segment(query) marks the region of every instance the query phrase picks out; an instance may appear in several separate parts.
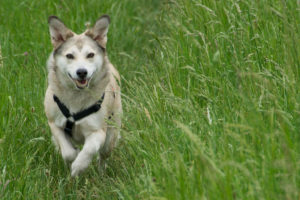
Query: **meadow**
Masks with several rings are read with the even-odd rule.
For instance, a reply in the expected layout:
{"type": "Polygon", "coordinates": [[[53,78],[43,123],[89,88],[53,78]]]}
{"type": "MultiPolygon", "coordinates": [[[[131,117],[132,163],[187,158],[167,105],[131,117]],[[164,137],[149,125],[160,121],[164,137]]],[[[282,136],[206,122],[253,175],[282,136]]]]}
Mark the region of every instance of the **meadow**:
{"type": "Polygon", "coordinates": [[[171,199],[191,200],[196,199],[281,199],[293,200],[300,199],[300,25],[300,2],[296,0],[285,1],[281,0],[140,0],[82,0],[78,1],[56,0],[51,1],[31,0],[0,0],[0,199],[171,199]],[[122,139],[108,161],[108,167],[103,175],[98,173],[95,158],[92,166],[81,176],[75,179],[70,177],[70,171],[51,143],[51,135],[43,108],[43,101],[47,83],[46,61],[52,49],[47,20],[50,15],[58,15],[69,28],[78,33],[84,31],[86,22],[94,23],[103,13],[109,14],[111,18],[107,49],[110,60],[120,72],[124,113],[121,133],[122,139]]]}

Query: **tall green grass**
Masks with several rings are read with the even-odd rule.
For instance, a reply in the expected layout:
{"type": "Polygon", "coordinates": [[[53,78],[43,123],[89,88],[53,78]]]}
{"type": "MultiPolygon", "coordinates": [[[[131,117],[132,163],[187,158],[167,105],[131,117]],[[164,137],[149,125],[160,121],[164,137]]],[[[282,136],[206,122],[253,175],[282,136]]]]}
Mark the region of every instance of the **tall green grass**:
{"type": "Polygon", "coordinates": [[[300,78],[300,5],[298,1],[262,1],[240,0],[216,1],[207,0],[121,1],[108,0],[104,1],[14,1],[0,0],[0,43],[1,47],[0,70],[0,199],[299,199],[300,177],[300,96],[299,92],[300,78]],[[82,32],[86,21],[94,22],[103,12],[109,14],[112,19],[108,37],[108,51],[110,59],[122,75],[122,84],[124,115],[121,141],[108,162],[108,167],[104,175],[98,175],[96,162],[78,179],[70,179],[70,173],[51,143],[51,135],[43,109],[43,99],[47,84],[45,63],[51,50],[47,21],[48,15],[57,15],[75,32],[82,32]]]}

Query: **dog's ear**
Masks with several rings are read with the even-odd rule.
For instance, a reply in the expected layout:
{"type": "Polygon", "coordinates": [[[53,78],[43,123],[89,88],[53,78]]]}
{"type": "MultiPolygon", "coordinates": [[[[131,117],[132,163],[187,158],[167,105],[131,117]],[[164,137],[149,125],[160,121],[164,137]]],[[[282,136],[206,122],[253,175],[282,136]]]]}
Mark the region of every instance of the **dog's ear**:
{"type": "Polygon", "coordinates": [[[103,15],[97,20],[93,28],[89,29],[85,32],[85,34],[95,40],[101,47],[105,49],[106,48],[107,38],[107,34],[110,22],[110,17],[107,15],[103,15]]]}
{"type": "Polygon", "coordinates": [[[58,17],[54,16],[50,16],[48,19],[51,41],[53,45],[54,49],[55,49],[59,46],[65,41],[74,35],[72,31],[67,28],[64,24],[58,17]]]}

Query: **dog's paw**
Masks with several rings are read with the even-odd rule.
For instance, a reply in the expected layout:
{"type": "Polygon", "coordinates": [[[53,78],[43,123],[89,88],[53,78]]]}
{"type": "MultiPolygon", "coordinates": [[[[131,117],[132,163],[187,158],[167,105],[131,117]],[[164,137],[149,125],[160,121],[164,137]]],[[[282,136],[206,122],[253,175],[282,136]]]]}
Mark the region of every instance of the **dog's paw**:
{"type": "Polygon", "coordinates": [[[81,162],[78,160],[76,160],[72,163],[71,168],[71,176],[74,177],[78,175],[85,170],[88,166],[88,162],[81,162]]]}
{"type": "Polygon", "coordinates": [[[70,163],[74,161],[76,158],[79,152],[78,150],[74,149],[70,149],[67,151],[62,152],[62,156],[64,160],[66,163],[70,163]]]}

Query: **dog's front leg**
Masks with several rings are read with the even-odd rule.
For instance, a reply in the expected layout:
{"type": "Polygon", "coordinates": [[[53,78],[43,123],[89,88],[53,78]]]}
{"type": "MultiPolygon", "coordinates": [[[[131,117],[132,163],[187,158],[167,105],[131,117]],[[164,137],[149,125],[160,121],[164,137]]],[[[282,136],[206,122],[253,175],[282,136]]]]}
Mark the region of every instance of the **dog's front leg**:
{"type": "Polygon", "coordinates": [[[82,149],[75,160],[72,164],[71,169],[71,174],[73,177],[78,175],[81,172],[86,169],[92,160],[93,156],[99,151],[100,147],[104,144],[106,136],[106,134],[103,130],[99,130],[99,131],[93,133],[86,138],[85,141],[84,145],[82,149]]]}
{"type": "Polygon", "coordinates": [[[65,162],[73,162],[75,159],[77,155],[77,151],[73,146],[70,141],[65,134],[62,129],[56,126],[54,122],[49,122],[49,125],[56,144],[58,144],[60,150],[63,158],[65,162]]]}

